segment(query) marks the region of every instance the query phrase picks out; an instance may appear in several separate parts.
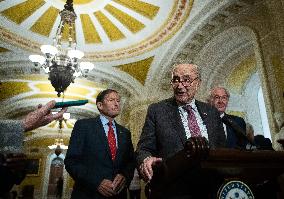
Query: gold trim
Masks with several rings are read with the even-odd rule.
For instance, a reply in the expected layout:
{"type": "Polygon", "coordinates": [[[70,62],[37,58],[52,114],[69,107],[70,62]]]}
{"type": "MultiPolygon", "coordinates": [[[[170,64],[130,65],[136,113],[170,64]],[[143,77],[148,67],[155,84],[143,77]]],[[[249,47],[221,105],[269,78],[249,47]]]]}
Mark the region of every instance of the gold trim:
{"type": "Polygon", "coordinates": [[[192,8],[194,0],[190,0],[190,2],[183,0],[176,0],[176,3],[174,3],[174,8],[171,14],[169,19],[161,26],[162,28],[155,32],[148,38],[138,44],[124,48],[114,51],[99,52],[93,53],[86,53],[86,58],[94,59],[98,61],[103,61],[101,60],[108,61],[115,60],[123,58],[127,58],[135,56],[149,51],[155,48],[171,38],[180,28],[188,17],[192,8]]]}
{"type": "MultiPolygon", "coordinates": [[[[180,28],[188,17],[192,8],[194,0],[188,0],[190,1],[182,0],[176,0],[173,3],[173,7],[171,12],[168,18],[164,24],[156,31],[150,36],[138,44],[135,44],[131,46],[119,49],[113,51],[95,52],[85,53],[85,59],[92,59],[98,61],[108,61],[115,60],[132,57],[149,51],[155,48],[172,37],[180,28]]],[[[0,27],[0,35],[3,40],[24,48],[25,49],[35,52],[39,52],[39,44],[30,41],[14,34],[12,34],[8,31],[0,27]]]]}
{"type": "Polygon", "coordinates": [[[106,17],[101,11],[98,11],[94,13],[95,17],[96,17],[111,41],[114,41],[119,40],[125,38],[124,34],[111,22],[111,20],[106,17]]]}
{"type": "Polygon", "coordinates": [[[230,88],[239,94],[242,92],[246,82],[256,70],[256,61],[254,55],[251,55],[251,56],[244,60],[238,65],[235,68],[231,73],[227,80],[228,87],[230,88]]]}
{"type": "Polygon", "coordinates": [[[5,48],[1,47],[0,47],[0,53],[8,52],[11,51],[5,48]]]}
{"type": "Polygon", "coordinates": [[[36,22],[30,29],[32,31],[39,34],[43,35],[47,37],[49,36],[52,29],[54,25],[55,21],[58,16],[59,10],[54,7],[50,7],[36,22]]]}
{"type": "Polygon", "coordinates": [[[122,24],[128,28],[131,32],[136,33],[143,29],[145,26],[144,24],[134,18],[122,11],[110,5],[107,5],[105,8],[106,10],[119,20],[122,24]]]}
{"type": "Polygon", "coordinates": [[[136,79],[143,85],[145,84],[145,81],[147,77],[148,72],[152,62],[153,62],[154,58],[154,56],[153,56],[146,59],[131,63],[118,66],[115,66],[122,71],[123,71],[134,77],[136,79]]]}
{"type": "Polygon", "coordinates": [[[148,3],[137,0],[112,0],[115,2],[135,11],[136,12],[150,19],[153,19],[157,14],[159,10],[159,7],[148,3]]]}
{"type": "MultiPolygon", "coordinates": [[[[75,5],[80,4],[87,4],[95,0],[73,0],[73,4],[75,5]]],[[[64,3],[67,1],[65,0],[60,0],[64,3]]]]}
{"type": "Polygon", "coordinates": [[[16,5],[7,9],[3,11],[2,10],[2,15],[6,16],[8,18],[18,24],[22,23],[25,20],[30,16],[38,9],[43,5],[46,3],[42,0],[28,0],[24,2],[16,5]]]}
{"type": "Polygon", "coordinates": [[[0,87],[0,101],[5,100],[18,95],[22,93],[28,92],[32,91],[32,90],[29,86],[27,82],[23,82],[7,81],[8,82],[4,81],[6,82],[1,82],[0,87]]]}
{"type": "Polygon", "coordinates": [[[82,14],[80,15],[83,31],[85,39],[85,41],[87,44],[92,43],[102,43],[102,41],[92,21],[89,15],[87,14],[82,14]]]}

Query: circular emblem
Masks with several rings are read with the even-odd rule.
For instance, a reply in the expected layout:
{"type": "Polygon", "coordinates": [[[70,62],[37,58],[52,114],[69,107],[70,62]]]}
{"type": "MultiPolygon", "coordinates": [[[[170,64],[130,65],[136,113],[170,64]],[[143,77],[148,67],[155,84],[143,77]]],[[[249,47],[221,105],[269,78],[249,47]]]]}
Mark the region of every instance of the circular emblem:
{"type": "Polygon", "coordinates": [[[243,182],[239,181],[229,181],[229,182],[221,186],[218,192],[218,199],[254,199],[254,196],[252,192],[248,186],[243,182]]]}

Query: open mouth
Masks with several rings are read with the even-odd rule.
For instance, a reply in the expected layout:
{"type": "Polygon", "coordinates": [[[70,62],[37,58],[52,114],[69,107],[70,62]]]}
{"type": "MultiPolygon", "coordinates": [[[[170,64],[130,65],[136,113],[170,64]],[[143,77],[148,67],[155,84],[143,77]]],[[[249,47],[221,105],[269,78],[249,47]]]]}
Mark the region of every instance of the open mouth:
{"type": "Polygon", "coordinates": [[[174,93],[177,94],[175,95],[181,96],[185,94],[186,94],[186,92],[178,91],[174,93]]]}

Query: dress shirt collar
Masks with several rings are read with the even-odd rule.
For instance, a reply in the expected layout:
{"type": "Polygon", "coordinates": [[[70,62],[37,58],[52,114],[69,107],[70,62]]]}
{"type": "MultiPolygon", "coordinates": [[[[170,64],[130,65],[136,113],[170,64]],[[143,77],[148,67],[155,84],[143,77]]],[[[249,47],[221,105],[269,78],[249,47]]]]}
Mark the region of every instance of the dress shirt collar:
{"type": "MultiPolygon", "coordinates": [[[[100,114],[100,119],[103,125],[103,126],[107,125],[109,121],[107,117],[102,114],[100,114]]],[[[112,126],[115,126],[114,119],[112,122],[112,126]]]]}
{"type": "Polygon", "coordinates": [[[198,111],[197,108],[196,104],[195,103],[195,99],[193,98],[191,102],[186,104],[187,105],[183,105],[182,107],[190,105],[188,106],[192,106],[191,107],[195,113],[196,112],[198,111]]]}

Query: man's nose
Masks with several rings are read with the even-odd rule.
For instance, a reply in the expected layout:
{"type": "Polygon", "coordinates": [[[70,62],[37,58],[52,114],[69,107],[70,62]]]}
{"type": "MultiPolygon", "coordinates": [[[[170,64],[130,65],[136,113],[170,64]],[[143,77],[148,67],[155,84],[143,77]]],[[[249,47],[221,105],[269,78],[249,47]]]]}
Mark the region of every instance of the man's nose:
{"type": "Polygon", "coordinates": [[[217,98],[217,102],[220,103],[222,103],[222,99],[221,98],[217,98]]]}
{"type": "Polygon", "coordinates": [[[182,81],[179,81],[178,84],[177,88],[183,88],[184,86],[182,81]]]}

